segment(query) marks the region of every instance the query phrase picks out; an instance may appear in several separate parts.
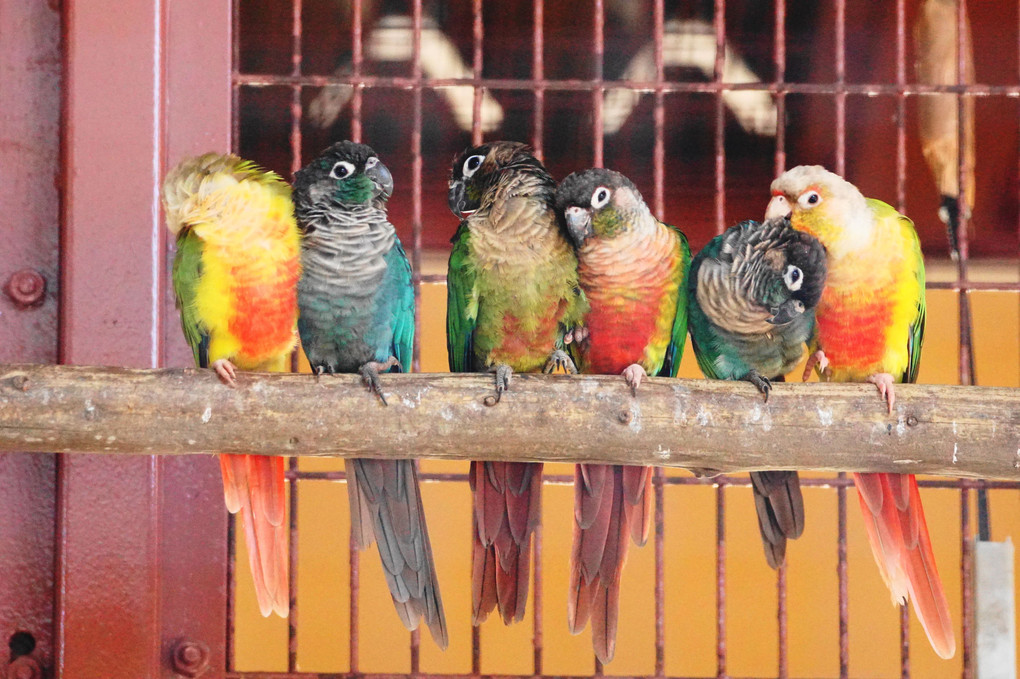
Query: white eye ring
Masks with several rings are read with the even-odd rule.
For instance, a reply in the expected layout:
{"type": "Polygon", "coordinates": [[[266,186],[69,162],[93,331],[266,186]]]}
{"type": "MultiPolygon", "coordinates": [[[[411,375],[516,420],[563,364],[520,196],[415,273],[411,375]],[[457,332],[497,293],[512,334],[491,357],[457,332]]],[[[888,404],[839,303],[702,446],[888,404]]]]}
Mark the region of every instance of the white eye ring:
{"type": "Polygon", "coordinates": [[[797,291],[801,289],[803,282],[803,273],[801,269],[794,265],[790,264],[787,267],[783,275],[783,279],[786,286],[790,291],[797,291]]]}
{"type": "Polygon", "coordinates": [[[470,178],[478,169],[486,157],[482,155],[474,155],[465,160],[462,170],[463,178],[470,178]]]}
{"type": "Polygon", "coordinates": [[[810,190],[801,194],[798,198],[798,204],[804,209],[809,209],[816,206],[822,202],[822,198],[818,192],[814,190],[810,190]]]}
{"type": "Polygon", "coordinates": [[[609,202],[611,195],[610,190],[605,187],[599,186],[594,191],[591,198],[591,208],[598,209],[604,206],[609,202]]]}
{"type": "Polygon", "coordinates": [[[329,176],[335,179],[343,179],[353,174],[355,170],[355,168],[353,164],[347,161],[339,161],[332,168],[329,176]]]}

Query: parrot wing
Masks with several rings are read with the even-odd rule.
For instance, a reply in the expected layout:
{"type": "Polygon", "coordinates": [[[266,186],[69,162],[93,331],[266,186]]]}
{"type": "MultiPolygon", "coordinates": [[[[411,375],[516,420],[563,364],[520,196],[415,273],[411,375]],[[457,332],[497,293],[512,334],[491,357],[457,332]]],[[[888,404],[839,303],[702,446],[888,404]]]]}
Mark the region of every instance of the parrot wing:
{"type": "Polygon", "coordinates": [[[392,287],[397,298],[393,314],[393,355],[397,358],[405,372],[410,370],[413,357],[414,323],[414,294],[410,264],[401,243],[397,240],[387,258],[393,282],[392,287]]]}
{"type": "Polygon", "coordinates": [[[675,378],[678,372],[682,357],[688,332],[688,308],[686,290],[686,282],[692,258],[687,238],[679,229],[673,226],[663,224],[664,227],[671,229],[677,238],[681,261],[678,273],[679,276],[676,307],[670,342],[667,346],[662,367],[657,374],[663,376],[675,378]]]}
{"type": "Polygon", "coordinates": [[[203,245],[202,240],[188,228],[180,232],[177,239],[177,249],[172,270],[172,281],[176,299],[176,304],[180,312],[183,332],[194,356],[196,365],[201,368],[209,368],[208,350],[210,338],[208,331],[201,322],[197,309],[197,284],[202,270],[201,257],[203,245]]]}
{"type": "Polygon", "coordinates": [[[474,276],[469,267],[469,251],[468,247],[470,232],[466,222],[462,222],[452,240],[453,246],[449,261],[447,285],[448,291],[447,324],[447,336],[449,367],[452,372],[472,372],[474,367],[473,344],[474,332],[477,320],[477,297],[474,276]]]}

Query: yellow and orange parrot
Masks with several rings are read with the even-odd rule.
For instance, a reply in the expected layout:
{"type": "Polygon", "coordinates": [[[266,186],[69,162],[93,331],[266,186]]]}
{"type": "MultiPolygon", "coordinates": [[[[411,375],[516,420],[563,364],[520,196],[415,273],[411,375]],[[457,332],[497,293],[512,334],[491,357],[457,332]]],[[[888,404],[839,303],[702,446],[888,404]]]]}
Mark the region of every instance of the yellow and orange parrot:
{"type": "MultiPolygon", "coordinates": [[[[211,153],[184,160],[165,177],[162,194],[168,227],[178,240],[172,278],[185,336],[200,367],[213,368],[224,383],[233,386],[237,370],[288,372],[291,353],[296,343],[297,298],[296,287],[300,274],[299,238],[289,186],[280,177],[236,156],[211,153]]],[[[220,455],[227,509],[241,514],[260,611],[264,615],[288,613],[288,554],[285,500],[284,458],[259,455],[220,455]]]]}
{"type": "MultiPolygon", "coordinates": [[[[816,312],[816,329],[805,379],[816,366],[824,378],[840,382],[874,382],[892,414],[895,398],[894,383],[916,381],[925,323],[925,278],[922,252],[912,221],[884,202],[865,198],[853,184],[819,166],[797,166],[775,179],[765,218],[789,216],[793,228],[813,235],[827,248],[829,273],[816,312]]],[[[935,652],[944,659],[955,654],[955,638],[947,602],[936,566],[916,481],[913,474],[855,473],[854,477],[874,558],[895,600],[902,604],[909,597],[935,652]]]]}

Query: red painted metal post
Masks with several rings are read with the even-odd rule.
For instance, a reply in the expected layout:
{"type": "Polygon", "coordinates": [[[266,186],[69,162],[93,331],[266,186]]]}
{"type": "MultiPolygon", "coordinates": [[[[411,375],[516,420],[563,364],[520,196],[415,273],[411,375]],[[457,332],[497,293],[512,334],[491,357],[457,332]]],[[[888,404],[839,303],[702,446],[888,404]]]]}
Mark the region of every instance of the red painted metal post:
{"type": "MultiPolygon", "coordinates": [[[[63,115],[63,171],[65,180],[62,221],[60,358],[63,362],[150,366],[191,361],[180,347],[176,315],[169,312],[166,233],[159,208],[158,187],[167,165],[186,155],[210,149],[226,150],[229,143],[230,6],[186,0],[170,3],[153,0],[126,5],[112,2],[70,3],[64,5],[65,81],[63,115]]],[[[222,677],[224,664],[225,520],[214,464],[161,461],[154,457],[114,460],[91,456],[64,456],[58,466],[56,677],[175,677],[180,670],[210,666],[204,677],[222,677]]]]}

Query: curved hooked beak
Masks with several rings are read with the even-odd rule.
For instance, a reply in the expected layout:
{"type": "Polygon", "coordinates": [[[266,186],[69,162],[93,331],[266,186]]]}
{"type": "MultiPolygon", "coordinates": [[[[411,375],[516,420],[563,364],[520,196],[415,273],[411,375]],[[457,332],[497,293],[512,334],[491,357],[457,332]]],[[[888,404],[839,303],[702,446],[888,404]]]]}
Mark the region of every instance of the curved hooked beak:
{"type": "Polygon", "coordinates": [[[564,214],[568,232],[576,247],[581,247],[587,239],[587,238],[595,234],[592,228],[592,215],[590,210],[577,206],[571,206],[565,209],[564,214]]]}
{"type": "Polygon", "coordinates": [[[785,196],[778,194],[773,196],[768,205],[765,214],[765,220],[789,217],[792,211],[791,207],[785,196]]]}
{"type": "Polygon", "coordinates": [[[469,204],[469,199],[466,192],[466,186],[462,180],[458,180],[450,183],[448,197],[448,204],[452,212],[460,218],[465,219],[475,212],[479,206],[478,204],[469,204]]]}
{"type": "Polygon", "coordinates": [[[383,196],[385,198],[389,198],[393,191],[394,186],[392,175],[386,166],[376,157],[371,157],[366,162],[365,175],[372,181],[374,188],[373,197],[383,196]]]}
{"type": "Polygon", "coordinates": [[[775,325],[780,325],[788,323],[805,311],[805,305],[800,300],[794,299],[789,299],[781,305],[770,310],[773,314],[772,318],[766,319],[768,323],[775,325]]]}

